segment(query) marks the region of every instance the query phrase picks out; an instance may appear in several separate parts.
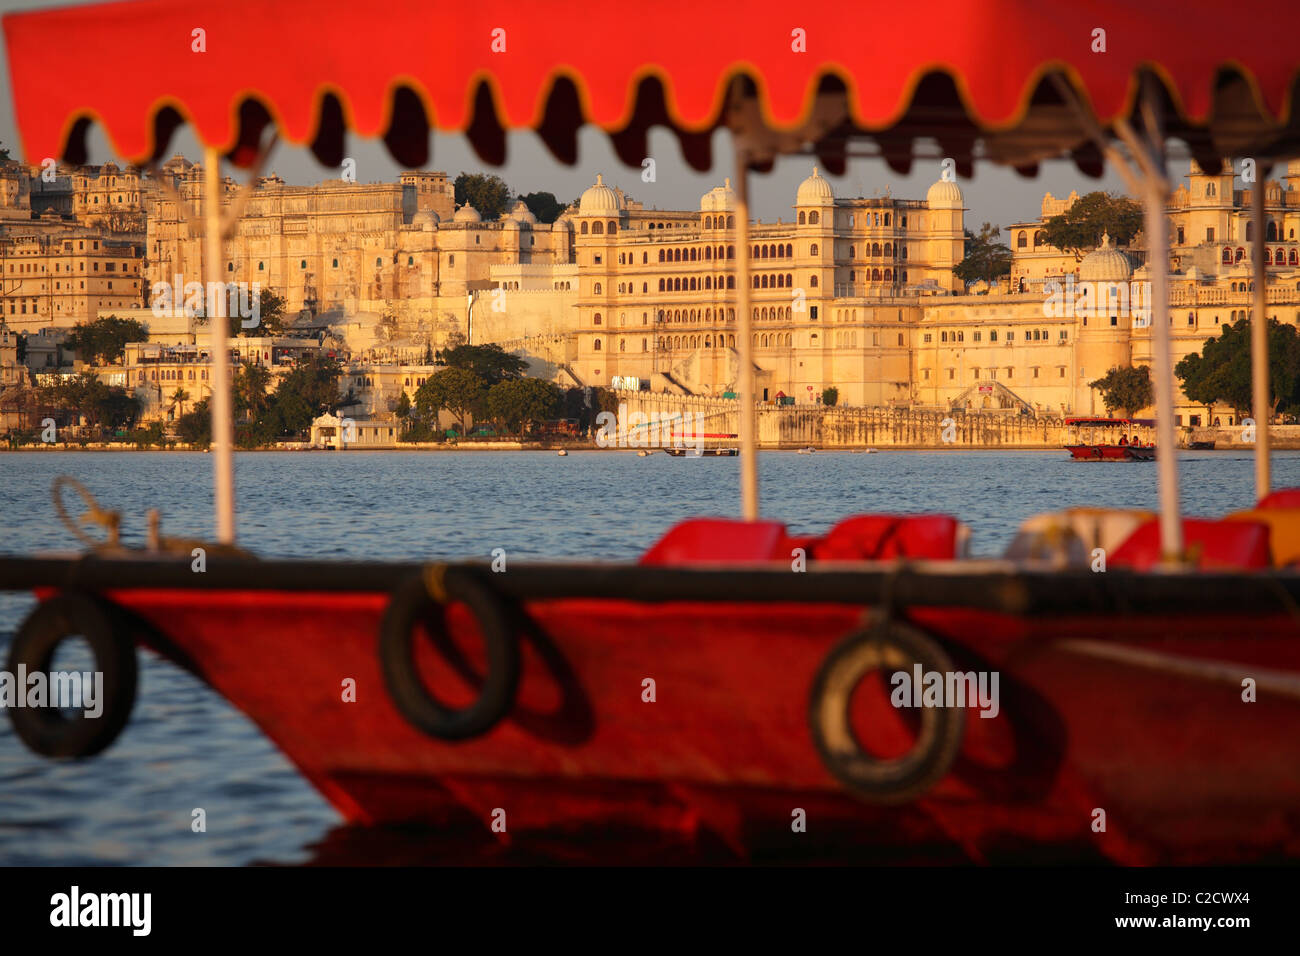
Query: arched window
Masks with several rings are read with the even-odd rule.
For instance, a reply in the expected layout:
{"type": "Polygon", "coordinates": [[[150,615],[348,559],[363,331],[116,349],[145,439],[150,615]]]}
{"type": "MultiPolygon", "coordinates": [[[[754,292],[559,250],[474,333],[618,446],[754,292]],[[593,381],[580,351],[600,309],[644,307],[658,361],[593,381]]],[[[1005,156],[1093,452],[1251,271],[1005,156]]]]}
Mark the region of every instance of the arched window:
{"type": "Polygon", "coordinates": [[[587,235],[589,231],[589,227],[588,223],[584,221],[581,225],[580,230],[581,235],[587,235]]]}
{"type": "Polygon", "coordinates": [[[1206,184],[1205,193],[1206,197],[1214,197],[1216,193],[1216,188],[1214,182],[1210,182],[1206,184]]]}
{"type": "Polygon", "coordinates": [[[813,274],[810,278],[810,287],[814,288],[818,287],[818,278],[816,274],[813,274]]]}
{"type": "Polygon", "coordinates": [[[658,282],[658,291],[661,292],[667,291],[665,289],[665,279],[660,278],[658,282]]]}
{"type": "Polygon", "coordinates": [[[1231,248],[1225,247],[1222,251],[1222,264],[1230,264],[1233,262],[1231,248]]]}
{"type": "Polygon", "coordinates": [[[1035,232],[1033,242],[1035,248],[1047,244],[1045,231],[1040,230],[1035,232]]]}
{"type": "Polygon", "coordinates": [[[602,347],[601,339],[597,338],[594,341],[593,349],[596,351],[600,351],[602,347]]]}
{"type": "Polygon", "coordinates": [[[817,256],[819,253],[818,245],[814,242],[810,247],[810,256],[817,256]]]}
{"type": "Polygon", "coordinates": [[[665,262],[665,250],[660,249],[658,253],[658,262],[665,262]]]}
{"type": "Polygon", "coordinates": [[[1267,224],[1266,231],[1266,241],[1277,241],[1278,237],[1278,232],[1276,223],[1270,220],[1267,224]]]}
{"type": "Polygon", "coordinates": [[[602,295],[602,284],[598,282],[594,284],[593,293],[596,295],[602,295]]]}
{"type": "Polygon", "coordinates": [[[809,213],[808,217],[808,221],[810,225],[819,224],[819,213],[815,211],[809,213]]]}
{"type": "Polygon", "coordinates": [[[881,280],[881,270],[878,268],[872,268],[872,281],[877,282],[881,280]]]}
{"type": "Polygon", "coordinates": [[[733,228],[735,223],[734,222],[734,216],[729,215],[727,218],[727,228],[733,228]]]}
{"type": "Polygon", "coordinates": [[[602,221],[597,221],[592,224],[592,233],[597,235],[604,234],[604,225],[602,221]]]}
{"type": "Polygon", "coordinates": [[[593,323],[595,325],[602,325],[602,316],[599,312],[594,314],[593,323]]]}
{"type": "Polygon", "coordinates": [[[1028,237],[1027,232],[1022,230],[1017,235],[1017,248],[1028,248],[1028,237]]]}
{"type": "Polygon", "coordinates": [[[1241,262],[1244,256],[1244,248],[1238,247],[1235,253],[1234,263],[1238,263],[1241,262]]]}
{"type": "MultiPolygon", "coordinates": [[[[735,258],[735,251],[734,246],[728,246],[726,252],[726,258],[730,260],[735,258]]],[[[731,285],[729,282],[729,288],[731,285]]]]}
{"type": "Polygon", "coordinates": [[[1297,265],[1298,262],[1297,257],[1297,250],[1294,248],[1290,248],[1288,256],[1288,264],[1293,265],[1297,265]]]}
{"type": "Polygon", "coordinates": [[[886,268],[883,273],[883,278],[885,282],[891,282],[893,278],[892,269],[886,268]]]}
{"type": "Polygon", "coordinates": [[[706,261],[712,260],[713,256],[713,250],[711,246],[709,247],[705,247],[704,257],[706,261]]]}
{"type": "Polygon", "coordinates": [[[727,278],[727,290],[735,289],[735,277],[730,274],[727,278]]]}
{"type": "Polygon", "coordinates": [[[798,215],[798,224],[802,225],[806,223],[806,215],[804,211],[800,211],[798,215]]]}
{"type": "Polygon", "coordinates": [[[879,257],[881,254],[881,245],[878,243],[872,243],[871,254],[874,257],[879,257]]]}
{"type": "Polygon", "coordinates": [[[616,222],[612,221],[608,223],[608,234],[616,234],[618,229],[616,222]]]}
{"type": "Polygon", "coordinates": [[[1263,257],[1265,265],[1271,265],[1273,260],[1272,257],[1272,251],[1266,247],[1263,250],[1263,257]]]}
{"type": "Polygon", "coordinates": [[[891,222],[891,213],[886,212],[884,216],[884,226],[890,226],[891,222]]]}
{"type": "Polygon", "coordinates": [[[697,248],[693,247],[690,250],[690,261],[698,261],[698,252],[697,248]]]}

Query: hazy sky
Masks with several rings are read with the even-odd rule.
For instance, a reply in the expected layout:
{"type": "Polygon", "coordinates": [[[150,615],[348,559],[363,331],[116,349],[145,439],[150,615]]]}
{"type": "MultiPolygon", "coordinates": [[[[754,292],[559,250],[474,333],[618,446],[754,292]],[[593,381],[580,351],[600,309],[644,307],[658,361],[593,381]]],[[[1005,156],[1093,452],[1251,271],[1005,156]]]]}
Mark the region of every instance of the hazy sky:
{"type": "MultiPolygon", "coordinates": [[[[534,133],[520,132],[509,135],[507,163],[501,168],[486,167],[460,136],[435,135],[429,168],[444,170],[454,178],[461,171],[489,171],[501,176],[515,192],[550,191],[562,202],[575,198],[603,172],[606,182],[620,187],[647,206],[665,209],[697,209],[700,197],[731,174],[732,160],[728,134],[719,131],[714,140],[715,173],[699,175],[683,162],[674,135],[662,129],[651,132],[650,151],[657,164],[657,182],[643,183],[640,170],[622,166],[602,133],[588,128],[580,135],[579,162],[571,168],[558,164],[534,133]]],[[[1082,176],[1068,161],[1044,164],[1036,178],[1027,179],[990,163],[977,164],[972,180],[959,179],[966,201],[968,226],[976,231],[985,220],[1003,225],[1037,216],[1044,191],[1060,196],[1097,189],[1123,191],[1122,181],[1112,173],[1098,181],[1082,176]]],[[[938,160],[916,162],[909,177],[899,177],[880,160],[852,159],[845,177],[830,178],[837,196],[872,195],[889,187],[895,197],[921,199],[940,173],[938,160]]],[[[753,213],[762,220],[789,219],[797,185],[810,173],[814,161],[806,156],[781,159],[770,174],[752,176],[753,213]]],[[[292,183],[311,183],[338,173],[319,165],[308,149],[280,145],[265,167],[292,183]]],[[[399,170],[380,141],[349,138],[346,153],[357,160],[357,178],[362,181],[392,181],[399,170]]],[[[11,97],[7,50],[0,52],[0,139],[17,158],[21,153],[11,97]]],[[[100,163],[115,158],[102,130],[95,126],[89,141],[91,163],[100,163]]],[[[0,12],[73,5],[64,0],[0,0],[0,12]]],[[[173,139],[169,150],[197,160],[201,154],[197,141],[185,127],[173,139]]],[[[1186,173],[1185,162],[1175,172],[1186,173]]]]}

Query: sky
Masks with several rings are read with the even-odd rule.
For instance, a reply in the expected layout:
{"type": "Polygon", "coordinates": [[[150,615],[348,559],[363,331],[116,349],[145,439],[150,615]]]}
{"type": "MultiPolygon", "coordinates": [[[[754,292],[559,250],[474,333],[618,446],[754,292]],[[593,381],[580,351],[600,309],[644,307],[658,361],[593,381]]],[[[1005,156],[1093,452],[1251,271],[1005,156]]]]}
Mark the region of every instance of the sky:
{"type": "MultiPolygon", "coordinates": [[[[607,184],[619,187],[650,209],[698,209],[700,197],[732,173],[732,157],[728,133],[719,130],[714,139],[714,172],[699,175],[683,161],[675,137],[663,128],[651,131],[650,154],[656,159],[656,183],[642,183],[640,168],[627,168],[617,159],[604,134],[589,127],[579,135],[579,161],[573,168],[560,165],[532,132],[510,133],[506,165],[492,168],[480,161],[463,137],[435,134],[429,168],[447,172],[454,179],[461,171],[493,173],[502,177],[516,195],[548,190],[564,203],[576,198],[602,173],[607,184]]],[[[975,232],[984,221],[1002,225],[1037,218],[1045,191],[1061,198],[1076,189],[1082,194],[1095,189],[1124,192],[1123,182],[1111,171],[1099,181],[1082,176],[1068,160],[1042,164],[1038,177],[1028,179],[988,162],[976,163],[972,179],[957,178],[965,196],[967,226],[975,232]]],[[[837,197],[872,196],[889,189],[896,198],[921,199],[940,173],[939,159],[917,161],[908,177],[895,174],[881,159],[853,158],[844,177],[829,177],[837,197]]],[[[780,160],[769,174],[751,174],[751,194],[755,217],[765,221],[790,220],[797,185],[809,175],[816,160],[810,157],[787,157],[780,160]]],[[[280,144],[269,159],[264,171],[277,173],[289,183],[306,184],[338,176],[338,169],[322,167],[307,149],[280,144]]],[[[358,181],[394,181],[400,169],[389,157],[381,141],[349,137],[344,155],[355,159],[358,181]]],[[[7,50],[0,51],[0,139],[16,158],[22,157],[12,101],[7,50]]],[[[200,145],[187,127],[174,135],[169,151],[196,161],[201,156],[200,145]]],[[[97,164],[116,158],[102,129],[95,127],[89,139],[90,161],[97,164]]],[[[0,0],[0,12],[77,5],[66,0],[0,0]]],[[[1176,177],[1186,173],[1186,162],[1170,168],[1176,177]]],[[[247,174],[230,170],[238,180],[247,174]]]]}

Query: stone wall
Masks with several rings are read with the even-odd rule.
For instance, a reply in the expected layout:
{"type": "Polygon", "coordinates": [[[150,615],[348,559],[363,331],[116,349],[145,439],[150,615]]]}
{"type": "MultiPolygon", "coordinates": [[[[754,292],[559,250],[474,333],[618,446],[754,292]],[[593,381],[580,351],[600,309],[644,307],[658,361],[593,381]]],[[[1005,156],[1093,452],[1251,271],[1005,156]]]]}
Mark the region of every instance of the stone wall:
{"type": "MultiPolygon", "coordinates": [[[[796,448],[810,445],[827,448],[893,447],[898,448],[1061,448],[1070,438],[1063,419],[873,407],[777,406],[762,405],[758,411],[758,433],[760,448],[796,448]]],[[[642,412],[654,419],[676,413],[701,414],[704,432],[739,434],[739,402],[734,400],[642,392],[618,392],[620,402],[625,402],[629,413],[642,412]]],[[[1155,441],[1153,428],[1132,428],[1144,442],[1155,441]]]]}

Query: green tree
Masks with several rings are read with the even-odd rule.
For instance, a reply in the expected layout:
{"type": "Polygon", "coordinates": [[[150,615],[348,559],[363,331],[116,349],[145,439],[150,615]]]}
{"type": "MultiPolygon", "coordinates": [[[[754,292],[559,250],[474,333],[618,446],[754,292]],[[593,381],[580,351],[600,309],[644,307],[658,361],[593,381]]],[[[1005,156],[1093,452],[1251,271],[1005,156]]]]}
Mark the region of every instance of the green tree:
{"type": "Polygon", "coordinates": [[[566,207],[550,192],[533,192],[519,197],[540,223],[554,223],[564,211],[566,207]]]}
{"type": "Polygon", "coordinates": [[[1105,406],[1108,412],[1121,411],[1126,418],[1131,416],[1139,410],[1152,404],[1153,392],[1149,369],[1144,366],[1114,367],[1103,377],[1090,382],[1089,386],[1100,391],[1105,406]]]}
{"type": "Polygon", "coordinates": [[[177,421],[176,431],[179,438],[192,447],[208,447],[211,442],[211,422],[209,400],[204,399],[193,406],[191,411],[181,416],[177,421]]]}
{"type": "Polygon", "coordinates": [[[454,199],[459,206],[468,203],[478,211],[484,221],[496,220],[505,212],[510,196],[510,190],[506,183],[498,176],[489,174],[472,174],[462,172],[454,181],[454,199]]]}
{"type": "Polygon", "coordinates": [[[415,406],[421,420],[432,424],[436,428],[437,414],[444,408],[455,417],[463,435],[469,420],[476,412],[480,412],[488,386],[482,377],[467,368],[449,367],[430,376],[416,391],[415,406]]]}
{"type": "MultiPolygon", "coordinates": [[[[1175,366],[1175,373],[1181,381],[1184,394],[1192,401],[1209,406],[1221,402],[1230,406],[1240,415],[1249,411],[1253,405],[1250,320],[1243,319],[1223,328],[1220,336],[1207,340],[1199,353],[1189,354],[1175,366]]],[[[1300,334],[1295,327],[1270,318],[1268,340],[1270,403],[1271,414],[1276,415],[1279,410],[1290,413],[1300,409],[1300,334]]]]}
{"type": "Polygon", "coordinates": [[[236,416],[244,416],[251,421],[255,421],[263,417],[270,406],[268,391],[271,377],[269,369],[265,366],[246,361],[242,361],[234,376],[232,390],[233,408],[236,416]]]}
{"type": "Polygon", "coordinates": [[[179,408],[179,414],[183,415],[184,409],[184,403],[190,399],[190,394],[183,388],[177,388],[173,393],[170,398],[171,405],[174,410],[179,408]]]}
{"type": "Polygon", "coordinates": [[[532,378],[505,379],[487,390],[486,405],[489,416],[504,430],[511,433],[522,433],[527,427],[554,417],[561,403],[561,392],[559,388],[540,379],[532,378]]]}
{"type": "Polygon", "coordinates": [[[1065,213],[1049,218],[1044,227],[1046,241],[1052,246],[1072,253],[1077,261],[1087,252],[1100,245],[1103,234],[1108,234],[1116,245],[1127,245],[1143,225],[1143,212],[1140,204],[1129,198],[1096,191],[1079,198],[1065,213]]]}
{"type": "Polygon", "coordinates": [[[829,386],[822,391],[822,405],[830,407],[837,405],[839,396],[838,389],[834,386],[829,386]]]}
{"type": "Polygon", "coordinates": [[[123,357],[125,345],[130,342],[143,342],[147,340],[148,328],[137,320],[122,319],[111,315],[88,322],[78,322],[68,337],[67,344],[74,349],[82,360],[92,364],[104,364],[115,363],[123,357]]]}
{"type": "Polygon", "coordinates": [[[242,336],[276,336],[285,334],[285,298],[270,288],[260,287],[257,291],[257,306],[258,322],[256,326],[244,327],[244,318],[236,315],[229,316],[231,337],[242,336]]]}
{"type": "Polygon", "coordinates": [[[314,418],[341,404],[338,384],[343,370],[335,359],[314,355],[311,359],[296,366],[282,379],[274,395],[269,413],[264,419],[268,437],[305,434],[309,429],[314,418]]]}
{"type": "Polygon", "coordinates": [[[497,344],[481,345],[458,345],[449,349],[440,350],[437,354],[438,362],[451,368],[464,369],[474,372],[489,387],[506,379],[520,377],[528,364],[521,358],[506,352],[497,344]]]}
{"type": "Polygon", "coordinates": [[[1012,252],[1009,246],[1000,241],[1001,227],[985,222],[982,226],[978,236],[965,229],[964,259],[952,270],[955,277],[968,284],[979,281],[992,283],[1002,276],[1009,275],[1012,262],[1012,252]]]}

